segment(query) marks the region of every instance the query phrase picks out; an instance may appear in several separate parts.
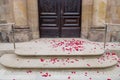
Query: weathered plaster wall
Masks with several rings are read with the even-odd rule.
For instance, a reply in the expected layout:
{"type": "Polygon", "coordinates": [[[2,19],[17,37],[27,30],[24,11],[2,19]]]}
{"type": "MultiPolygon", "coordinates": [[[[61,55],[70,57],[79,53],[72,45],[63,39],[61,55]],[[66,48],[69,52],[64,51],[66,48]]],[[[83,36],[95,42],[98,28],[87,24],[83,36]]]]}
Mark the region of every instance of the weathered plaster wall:
{"type": "MultiPolygon", "coordinates": [[[[107,20],[106,21],[107,23],[120,24],[120,0],[108,0],[108,1],[107,5],[108,3],[107,8],[107,19],[106,17],[107,20]]],[[[115,26],[109,26],[109,34],[111,34],[111,36],[110,40],[113,41],[119,41],[120,43],[120,25],[116,26],[118,25],[113,25],[115,26]],[[111,31],[111,32],[110,33],[110,31],[111,31]]]]}
{"type": "Polygon", "coordinates": [[[13,1],[14,9],[13,7],[14,12],[14,16],[16,25],[18,25],[21,26],[19,25],[26,26],[28,22],[27,21],[27,4],[26,0],[15,0],[13,1]]]}
{"type": "Polygon", "coordinates": [[[13,8],[14,4],[13,6],[13,0],[6,0],[6,21],[10,23],[14,23],[15,19],[14,21],[14,13],[13,8]]]}
{"type": "Polygon", "coordinates": [[[111,23],[115,23],[119,24],[120,22],[120,0],[108,0],[107,14],[107,22],[111,23]]]}
{"type": "MultiPolygon", "coordinates": [[[[90,28],[91,27],[102,27],[106,26],[104,24],[106,21],[106,14],[107,10],[106,12],[107,8],[107,0],[83,0],[83,6],[82,10],[83,8],[82,13],[82,37],[84,37],[94,41],[104,41],[104,33],[106,32],[99,30],[95,30],[91,31],[90,28]]],[[[108,39],[109,41],[109,36],[108,39]]]]}
{"type": "MultiPolygon", "coordinates": [[[[2,24],[4,19],[4,22],[12,23],[16,23],[15,24],[14,28],[15,26],[14,32],[15,30],[15,41],[19,42],[22,41],[27,41],[32,39],[31,35],[31,31],[28,24],[28,14],[27,5],[27,1],[25,0],[0,0],[1,2],[0,8],[1,7],[3,8],[1,9],[0,9],[1,13],[0,13],[2,16],[1,20],[2,24]]],[[[0,26],[0,39],[1,37],[0,41],[5,42],[11,42],[13,41],[12,37],[12,33],[11,26],[9,25],[7,26],[0,26]]]]}
{"type": "Polygon", "coordinates": [[[88,32],[89,27],[92,26],[93,18],[93,0],[83,0],[82,3],[82,21],[81,19],[82,23],[82,26],[81,24],[82,30],[81,29],[82,33],[81,31],[82,35],[81,33],[82,38],[87,38],[88,32]]]}
{"type": "MultiPolygon", "coordinates": [[[[5,23],[9,21],[9,22],[12,21],[13,21],[12,18],[11,13],[10,9],[11,10],[9,3],[9,1],[7,0],[0,0],[0,24],[3,23],[5,23]],[[11,20],[10,21],[10,19],[11,19],[11,20]]],[[[9,41],[9,35],[11,32],[11,28],[8,26],[0,26],[0,42],[4,42],[2,41],[7,42],[9,41]]]]}
{"type": "MultiPolygon", "coordinates": [[[[107,0],[93,0],[93,12],[92,16],[93,14],[92,22],[92,26],[89,27],[104,27],[105,26],[104,23],[106,23],[106,14],[107,10],[106,12],[107,8],[107,0]]],[[[88,35],[89,33],[88,38],[89,39],[95,41],[104,41],[105,34],[104,30],[89,30],[88,35]]],[[[109,41],[109,37],[107,37],[108,42],[109,41]]]]}
{"type": "Polygon", "coordinates": [[[107,0],[94,0],[93,3],[93,25],[97,27],[98,26],[104,26],[104,24],[106,21],[106,14],[107,10],[106,12],[107,8],[107,0]]]}
{"type": "MultiPolygon", "coordinates": [[[[31,31],[30,27],[28,23],[28,5],[27,7],[28,3],[27,5],[27,0],[13,0],[13,15],[15,24],[14,28],[15,28],[14,32],[15,30],[15,41],[19,42],[22,41],[28,41],[32,39],[31,31]]],[[[11,42],[13,39],[10,39],[11,42]]]]}
{"type": "Polygon", "coordinates": [[[5,17],[6,13],[6,5],[5,0],[0,0],[0,22],[7,20],[6,19],[6,15],[5,17]]]}
{"type": "Polygon", "coordinates": [[[38,5],[37,0],[27,0],[27,4],[28,4],[27,6],[28,10],[28,24],[30,27],[32,31],[32,36],[34,39],[39,38],[39,29],[38,25],[39,27],[38,18],[38,5]]]}

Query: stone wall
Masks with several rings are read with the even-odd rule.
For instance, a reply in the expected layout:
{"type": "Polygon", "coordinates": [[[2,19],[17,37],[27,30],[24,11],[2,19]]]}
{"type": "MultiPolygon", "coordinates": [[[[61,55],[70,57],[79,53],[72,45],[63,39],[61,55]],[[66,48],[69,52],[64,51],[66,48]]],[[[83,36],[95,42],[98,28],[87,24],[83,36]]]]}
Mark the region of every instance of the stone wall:
{"type": "Polygon", "coordinates": [[[3,22],[5,22],[6,18],[6,15],[5,17],[6,13],[6,5],[5,0],[0,0],[0,23],[3,22]]]}
{"type": "MultiPolygon", "coordinates": [[[[94,27],[103,27],[105,26],[104,23],[120,24],[120,0],[94,0],[93,9],[93,15],[92,13],[93,17],[93,23],[91,27],[93,26],[94,27]]],[[[120,25],[108,25],[107,37],[107,41],[118,41],[116,42],[120,41],[120,34],[119,36],[120,32],[120,25]]],[[[103,29],[101,32],[101,30],[97,30],[95,31],[90,31],[88,32],[89,36],[89,39],[95,41],[104,41],[104,35],[105,37],[103,29]]]]}
{"type": "Polygon", "coordinates": [[[12,30],[11,27],[7,26],[3,26],[1,27],[0,28],[0,42],[9,42],[9,37],[11,33],[12,30]]]}
{"type": "MultiPolygon", "coordinates": [[[[16,41],[30,41],[28,40],[39,38],[39,31],[38,14],[38,5],[37,0],[0,0],[0,22],[9,22],[16,23],[15,28],[15,37],[16,41]]],[[[87,38],[94,41],[103,41],[104,39],[104,31],[90,31],[90,27],[103,27],[105,26],[104,23],[115,23],[119,24],[120,22],[120,0],[82,0],[82,23],[81,27],[82,29],[81,33],[82,38],[87,38]]],[[[120,35],[119,37],[120,32],[119,31],[110,32],[109,30],[107,37],[107,41],[119,41],[120,39],[120,35]]],[[[12,34],[11,35],[11,30],[12,29],[8,28],[10,30],[6,31],[5,31],[1,29],[0,36],[2,39],[3,34],[6,35],[6,41],[5,40],[5,38],[0,41],[3,41],[7,42],[7,38],[11,43],[12,39],[10,38],[12,34]]],[[[113,26],[110,26],[111,30],[113,30],[113,27],[116,27],[117,29],[117,31],[119,27],[113,26]]]]}
{"type": "MultiPolygon", "coordinates": [[[[28,41],[32,39],[31,30],[28,28],[24,29],[26,28],[22,29],[14,29],[15,42],[19,42],[28,41]]],[[[9,42],[13,42],[13,33],[12,33],[10,34],[9,35],[9,42]]]]}
{"type": "MultiPolygon", "coordinates": [[[[7,18],[8,10],[7,9],[8,5],[6,4],[8,4],[7,0],[0,0],[0,24],[7,23],[7,18]]],[[[11,29],[7,26],[0,26],[0,42],[8,42],[9,40],[9,38],[8,37],[11,31],[11,29]]]]}
{"type": "Polygon", "coordinates": [[[27,2],[28,6],[27,4],[28,12],[28,25],[31,29],[32,31],[32,35],[33,39],[35,39],[39,38],[39,28],[38,15],[38,5],[37,0],[27,0],[27,2]]]}
{"type": "MultiPolygon", "coordinates": [[[[107,5],[108,3],[107,8],[107,13],[106,22],[109,23],[120,24],[120,0],[108,0],[108,1],[107,5]]],[[[120,25],[110,25],[108,26],[109,30],[108,28],[108,33],[111,34],[110,39],[110,41],[119,41],[120,43],[120,25]]]]}
{"type": "MultiPolygon", "coordinates": [[[[2,15],[2,17],[0,17],[0,20],[1,24],[14,23],[15,23],[14,27],[15,35],[15,41],[18,42],[24,41],[28,41],[32,39],[31,30],[28,24],[28,20],[27,7],[27,1],[25,0],[0,0],[1,1],[0,8],[3,8],[1,9],[0,10],[0,15],[2,15]]],[[[0,25],[0,42],[12,42],[13,40],[12,34],[12,30],[11,25],[4,26],[0,25]]]]}
{"type": "Polygon", "coordinates": [[[81,37],[82,35],[82,38],[87,38],[88,34],[88,30],[91,25],[92,27],[93,19],[93,0],[83,0],[82,3],[82,21],[81,19],[82,23],[82,27],[81,25],[82,30],[81,34],[82,33],[81,37]]]}

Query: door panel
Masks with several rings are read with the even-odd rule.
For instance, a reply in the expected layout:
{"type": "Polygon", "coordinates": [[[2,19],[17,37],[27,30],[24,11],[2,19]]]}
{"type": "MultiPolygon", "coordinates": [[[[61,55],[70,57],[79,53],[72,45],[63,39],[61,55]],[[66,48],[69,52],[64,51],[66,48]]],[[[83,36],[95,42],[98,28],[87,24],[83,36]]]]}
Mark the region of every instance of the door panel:
{"type": "Polygon", "coordinates": [[[48,18],[41,18],[41,22],[42,22],[41,26],[44,27],[57,27],[57,23],[56,25],[57,22],[57,19],[55,18],[50,18],[52,19],[48,18]]]}
{"type": "Polygon", "coordinates": [[[73,38],[71,37],[75,38],[73,37],[79,37],[80,31],[79,32],[80,28],[81,27],[75,27],[77,28],[71,27],[72,28],[66,27],[68,28],[62,28],[62,32],[61,37],[66,37],[73,38]]]}
{"type": "Polygon", "coordinates": [[[80,1],[82,0],[62,0],[62,5],[61,3],[62,7],[61,11],[62,9],[61,13],[62,11],[61,16],[61,30],[62,28],[61,32],[61,36],[64,37],[80,37],[80,25],[81,27],[80,22],[81,22],[80,19],[81,19],[80,16],[80,1]]]}
{"type": "Polygon", "coordinates": [[[42,16],[43,15],[56,15],[57,17],[57,0],[39,0],[39,4],[42,16]]]}
{"type": "Polygon", "coordinates": [[[79,15],[80,13],[80,0],[62,0],[62,8],[63,12],[62,15],[79,15]]]}
{"type": "Polygon", "coordinates": [[[80,23],[79,17],[73,17],[65,16],[67,17],[63,17],[63,27],[79,27],[79,23],[80,23]]]}
{"type": "Polygon", "coordinates": [[[41,28],[41,37],[46,38],[47,37],[48,38],[52,38],[50,37],[54,38],[59,37],[59,29],[55,28],[50,28],[44,29],[46,28],[41,28]]]}
{"type": "Polygon", "coordinates": [[[38,0],[39,8],[39,17],[40,29],[40,33],[41,37],[80,37],[80,31],[81,27],[80,29],[81,15],[80,17],[81,13],[81,0],[38,0]]]}
{"type": "Polygon", "coordinates": [[[39,18],[40,28],[40,34],[41,36],[39,37],[55,37],[59,36],[59,13],[58,15],[59,10],[58,12],[59,9],[58,6],[59,8],[58,4],[58,0],[38,0],[39,6],[40,11],[39,9],[39,16],[40,14],[39,18]]]}

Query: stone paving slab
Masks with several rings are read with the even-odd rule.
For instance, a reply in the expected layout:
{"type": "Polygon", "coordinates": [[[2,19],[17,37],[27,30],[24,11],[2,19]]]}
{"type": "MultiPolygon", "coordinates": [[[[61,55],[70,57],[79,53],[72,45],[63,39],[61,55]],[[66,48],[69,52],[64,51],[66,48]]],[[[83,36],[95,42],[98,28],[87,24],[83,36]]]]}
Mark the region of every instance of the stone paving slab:
{"type": "MultiPolygon", "coordinates": [[[[106,45],[106,49],[113,50],[120,50],[120,42],[107,42],[106,45]]],[[[14,50],[13,43],[0,43],[0,51],[14,50]]],[[[35,41],[40,40],[38,39],[36,40],[34,40],[27,42],[16,43],[16,48],[20,48],[24,46],[22,45],[33,43],[35,41]]],[[[98,45],[102,48],[103,48],[103,42],[97,42],[91,41],[91,43],[98,45]]],[[[90,40],[84,39],[88,41],[90,40]]],[[[40,37],[40,39],[41,39],[41,38],[40,37]]]]}
{"type": "Polygon", "coordinates": [[[3,67],[4,66],[0,65],[0,80],[120,80],[120,60],[119,58],[118,64],[115,66],[109,68],[101,69],[48,69],[50,70],[46,69],[15,69],[3,67]]]}
{"type": "Polygon", "coordinates": [[[47,57],[28,57],[18,56],[14,54],[5,54],[1,57],[0,62],[1,60],[1,64],[3,64],[5,66],[13,68],[104,68],[112,66],[116,64],[117,64],[117,60],[118,58],[115,53],[111,53],[107,52],[106,54],[99,56],[76,56],[72,57],[74,56],[70,57],[57,57],[59,56],[53,57],[55,56],[47,57]]]}
{"type": "Polygon", "coordinates": [[[37,55],[100,55],[104,54],[105,50],[104,50],[103,46],[99,45],[100,44],[96,44],[93,42],[89,41],[85,39],[77,38],[40,38],[42,39],[35,40],[29,43],[23,44],[22,47],[18,48],[15,49],[15,53],[18,55],[30,56],[37,55]]]}

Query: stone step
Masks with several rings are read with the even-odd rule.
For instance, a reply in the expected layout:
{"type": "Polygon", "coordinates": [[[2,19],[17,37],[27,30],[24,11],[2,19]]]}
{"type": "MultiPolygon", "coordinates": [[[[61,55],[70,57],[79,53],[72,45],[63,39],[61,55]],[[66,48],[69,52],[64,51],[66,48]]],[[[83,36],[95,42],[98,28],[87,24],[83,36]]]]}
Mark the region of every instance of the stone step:
{"type": "Polygon", "coordinates": [[[116,64],[118,65],[109,68],[101,69],[15,69],[3,67],[0,64],[0,80],[120,80],[120,63],[116,64]]]}
{"type": "Polygon", "coordinates": [[[27,42],[22,45],[21,46],[23,47],[19,47],[15,49],[15,53],[18,55],[30,56],[37,55],[37,56],[42,55],[65,55],[63,56],[68,55],[100,55],[104,54],[105,50],[104,50],[103,46],[97,43],[89,41],[85,39],[77,38],[40,38],[40,39],[29,42],[27,42]]]}
{"type": "Polygon", "coordinates": [[[28,57],[18,56],[14,54],[4,54],[0,59],[1,64],[7,67],[16,68],[104,68],[112,66],[118,63],[117,62],[118,56],[117,58],[116,54],[110,53],[109,52],[105,54],[100,56],[74,56],[70,57],[72,56],[68,57],[69,56],[65,57],[66,56],[62,57],[64,56],[58,57],[57,56],[55,57],[56,56],[52,57],[28,57]]]}

